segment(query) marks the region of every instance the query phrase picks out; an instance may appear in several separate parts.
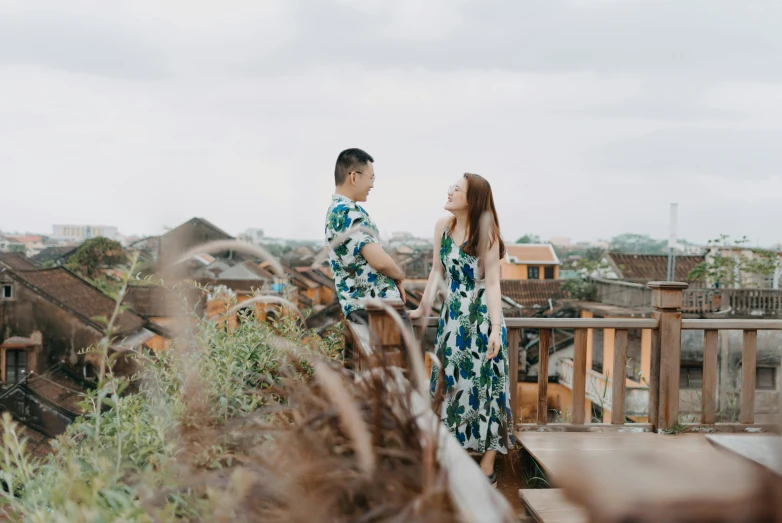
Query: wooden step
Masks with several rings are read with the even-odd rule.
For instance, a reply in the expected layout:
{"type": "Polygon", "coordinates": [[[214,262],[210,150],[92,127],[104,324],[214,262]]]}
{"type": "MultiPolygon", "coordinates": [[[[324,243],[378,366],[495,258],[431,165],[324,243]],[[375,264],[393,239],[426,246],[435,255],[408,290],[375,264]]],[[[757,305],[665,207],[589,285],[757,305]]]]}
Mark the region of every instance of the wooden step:
{"type": "Polygon", "coordinates": [[[756,463],[766,468],[778,476],[782,478],[782,437],[775,435],[761,435],[743,434],[741,435],[710,435],[706,438],[712,445],[756,463]]]}
{"type": "Polygon", "coordinates": [[[586,511],[568,501],[565,497],[561,489],[519,489],[519,495],[527,510],[534,520],[540,523],[587,523],[588,519],[586,511]]]}

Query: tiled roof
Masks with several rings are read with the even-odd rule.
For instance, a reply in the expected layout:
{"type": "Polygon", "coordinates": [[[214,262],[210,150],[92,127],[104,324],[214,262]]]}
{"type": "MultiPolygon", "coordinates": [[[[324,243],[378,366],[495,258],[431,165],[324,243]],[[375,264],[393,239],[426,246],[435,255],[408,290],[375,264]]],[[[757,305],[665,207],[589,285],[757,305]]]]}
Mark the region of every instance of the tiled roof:
{"type": "Polygon", "coordinates": [[[324,274],[323,272],[317,269],[307,269],[298,271],[309,279],[318,284],[325,287],[335,290],[335,285],[333,279],[324,274]]]}
{"type": "Polygon", "coordinates": [[[315,330],[319,332],[337,323],[343,319],[341,308],[338,302],[334,301],[321,310],[308,316],[305,321],[307,328],[315,330]]]}
{"type": "Polygon", "coordinates": [[[163,236],[164,237],[171,235],[181,229],[201,225],[208,229],[212,230],[217,236],[221,236],[225,239],[233,239],[234,237],[216,226],[204,218],[194,217],[173,229],[166,232],[163,236]]]}
{"type": "MultiPolygon", "coordinates": [[[[668,255],[662,255],[630,254],[613,252],[608,254],[609,259],[618,270],[620,279],[631,282],[642,283],[653,281],[663,281],[667,279],[668,255]]],[[[687,281],[687,276],[698,264],[705,261],[705,256],[677,255],[674,279],[678,281],[687,281]]]]}
{"type": "Polygon", "coordinates": [[[253,261],[248,261],[244,263],[250,271],[262,278],[271,281],[273,281],[275,277],[274,274],[265,268],[253,261]]]}
{"type": "Polygon", "coordinates": [[[4,264],[14,270],[19,271],[35,270],[39,268],[32,260],[21,253],[0,253],[0,264],[4,264]]]}
{"type": "MultiPolygon", "coordinates": [[[[22,271],[14,273],[14,277],[21,280],[44,297],[80,316],[82,321],[102,331],[106,326],[96,321],[92,318],[103,316],[110,319],[115,307],[115,301],[95,287],[74,274],[63,268],[56,268],[33,271],[22,271]]],[[[142,327],[144,323],[143,319],[135,313],[128,311],[119,312],[114,325],[114,330],[117,334],[130,332],[142,327]]]]}
{"type": "Polygon", "coordinates": [[[303,286],[307,288],[316,288],[320,286],[320,285],[311,279],[305,276],[305,275],[286,265],[282,265],[285,271],[298,286],[303,286]]]}
{"type": "Polygon", "coordinates": [[[545,264],[560,264],[551,244],[506,244],[507,256],[510,258],[516,258],[518,264],[532,263],[545,264]]]}
{"type": "Polygon", "coordinates": [[[8,239],[18,243],[21,243],[26,245],[32,243],[37,243],[42,241],[43,237],[35,235],[23,235],[21,236],[6,236],[8,239]]]}
{"type": "Polygon", "coordinates": [[[202,298],[202,290],[194,288],[188,288],[175,292],[166,287],[158,285],[129,285],[124,298],[123,303],[129,306],[133,311],[147,318],[156,317],[166,317],[175,316],[181,313],[186,299],[188,308],[194,307],[202,298]]]}
{"type": "Polygon", "coordinates": [[[88,390],[78,382],[70,377],[63,371],[55,367],[52,372],[39,375],[34,375],[26,381],[26,386],[37,394],[55,405],[77,416],[83,414],[84,410],[79,404],[83,399],[83,395],[88,390]]]}
{"type": "Polygon", "coordinates": [[[74,252],[79,248],[76,246],[58,246],[56,247],[48,247],[36,255],[32,257],[32,260],[41,264],[48,262],[53,262],[74,252]]]}
{"type": "MultiPolygon", "coordinates": [[[[26,440],[25,446],[28,454],[40,458],[44,458],[54,451],[50,443],[51,439],[46,435],[31,428],[23,424],[17,420],[17,424],[16,431],[17,435],[26,440]]],[[[0,438],[2,435],[3,429],[0,427],[0,438]]]]}
{"type": "Polygon", "coordinates": [[[534,307],[537,305],[541,307],[547,307],[549,298],[554,301],[568,297],[566,292],[562,288],[563,280],[500,280],[502,295],[507,297],[524,307],[534,307]]]}
{"type": "Polygon", "coordinates": [[[305,295],[300,293],[297,297],[298,302],[300,307],[302,306],[311,307],[313,306],[313,301],[305,295]]]}
{"type": "Polygon", "coordinates": [[[430,273],[432,268],[433,252],[432,250],[422,250],[424,251],[417,252],[399,260],[400,264],[400,268],[404,271],[406,279],[428,279],[430,273]]]}

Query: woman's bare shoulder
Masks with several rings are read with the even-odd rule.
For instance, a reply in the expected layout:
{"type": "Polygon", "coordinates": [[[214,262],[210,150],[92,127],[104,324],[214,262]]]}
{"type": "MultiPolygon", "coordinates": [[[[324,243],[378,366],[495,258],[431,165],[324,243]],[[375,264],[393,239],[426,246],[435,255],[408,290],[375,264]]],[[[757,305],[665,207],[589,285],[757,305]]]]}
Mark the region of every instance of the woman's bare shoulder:
{"type": "Polygon", "coordinates": [[[443,216],[436,221],[435,232],[437,234],[441,234],[445,230],[452,218],[453,217],[447,216],[443,216]]]}

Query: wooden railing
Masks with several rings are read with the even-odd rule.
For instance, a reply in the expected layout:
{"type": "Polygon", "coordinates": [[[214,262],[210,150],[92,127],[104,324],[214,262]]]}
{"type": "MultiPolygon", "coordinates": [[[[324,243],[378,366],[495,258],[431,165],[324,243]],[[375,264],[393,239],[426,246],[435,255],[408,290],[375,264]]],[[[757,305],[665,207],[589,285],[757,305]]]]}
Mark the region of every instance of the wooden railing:
{"type": "Polygon", "coordinates": [[[759,315],[766,317],[782,317],[782,290],[774,289],[689,289],[684,292],[683,299],[683,313],[715,313],[723,311],[732,315],[747,316],[759,315]]]}
{"type": "Polygon", "coordinates": [[[701,424],[714,424],[716,419],[718,360],[718,331],[723,330],[743,330],[743,337],[741,371],[741,400],[739,418],[741,424],[754,424],[757,349],[758,331],[765,330],[782,330],[782,320],[697,320],[689,319],[681,321],[681,329],[688,330],[704,330],[704,340],[703,372],[701,398],[701,424]]]}
{"type": "MultiPolygon", "coordinates": [[[[682,312],[692,314],[710,314],[724,312],[736,316],[745,316],[760,315],[764,317],[782,318],[782,289],[716,289],[690,286],[683,291],[682,312]]],[[[597,293],[597,302],[629,308],[650,307],[653,291],[646,285],[621,281],[596,278],[592,280],[595,285],[597,293]]]]}
{"type": "MultiPolygon", "coordinates": [[[[586,390],[585,395],[586,399],[599,406],[605,411],[613,412],[613,379],[588,367],[586,378],[586,390]]],[[[638,385],[631,387],[626,387],[625,410],[626,416],[640,416],[647,415],[648,401],[648,386],[638,385]]],[[[574,370],[574,361],[570,359],[561,359],[559,370],[559,383],[572,390],[574,370]]],[[[621,379],[625,379],[622,374],[621,379]]]]}
{"type": "MultiPolygon", "coordinates": [[[[702,408],[701,424],[714,425],[716,418],[717,335],[718,330],[744,330],[740,424],[746,426],[754,423],[754,406],[757,336],[758,330],[782,330],[782,320],[682,320],[683,292],[687,287],[687,283],[667,282],[649,283],[652,294],[653,318],[641,319],[610,318],[594,319],[509,318],[505,322],[508,328],[511,408],[515,416],[518,411],[518,355],[522,329],[538,329],[540,334],[536,426],[547,425],[548,407],[549,355],[552,329],[575,329],[572,383],[571,426],[583,426],[587,421],[585,407],[587,376],[587,353],[588,333],[590,329],[615,329],[613,369],[625,369],[627,363],[628,329],[651,329],[652,343],[648,395],[649,399],[648,412],[651,430],[670,429],[678,423],[682,329],[705,330],[702,408]]],[[[626,379],[611,380],[611,425],[625,425],[626,379]]],[[[427,326],[436,326],[438,318],[428,318],[427,326]]]]}

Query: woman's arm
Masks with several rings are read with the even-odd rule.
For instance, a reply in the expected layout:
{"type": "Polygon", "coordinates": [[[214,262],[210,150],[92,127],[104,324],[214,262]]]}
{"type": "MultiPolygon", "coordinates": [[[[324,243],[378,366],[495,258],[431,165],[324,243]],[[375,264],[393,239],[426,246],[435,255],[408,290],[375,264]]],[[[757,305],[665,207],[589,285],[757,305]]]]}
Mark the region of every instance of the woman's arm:
{"type": "Polygon", "coordinates": [[[501,271],[499,253],[499,242],[495,240],[484,253],[483,258],[485,270],[485,281],[487,304],[490,321],[492,325],[487,357],[490,359],[494,358],[499,352],[501,347],[501,331],[502,299],[500,281],[500,273],[501,271]]]}
{"type": "Polygon", "coordinates": [[[418,308],[409,314],[412,319],[417,319],[426,314],[428,315],[434,301],[435,296],[438,290],[435,281],[443,282],[443,269],[439,258],[443,232],[451,218],[445,217],[437,221],[434,232],[432,269],[430,272],[421,302],[418,308]]]}

